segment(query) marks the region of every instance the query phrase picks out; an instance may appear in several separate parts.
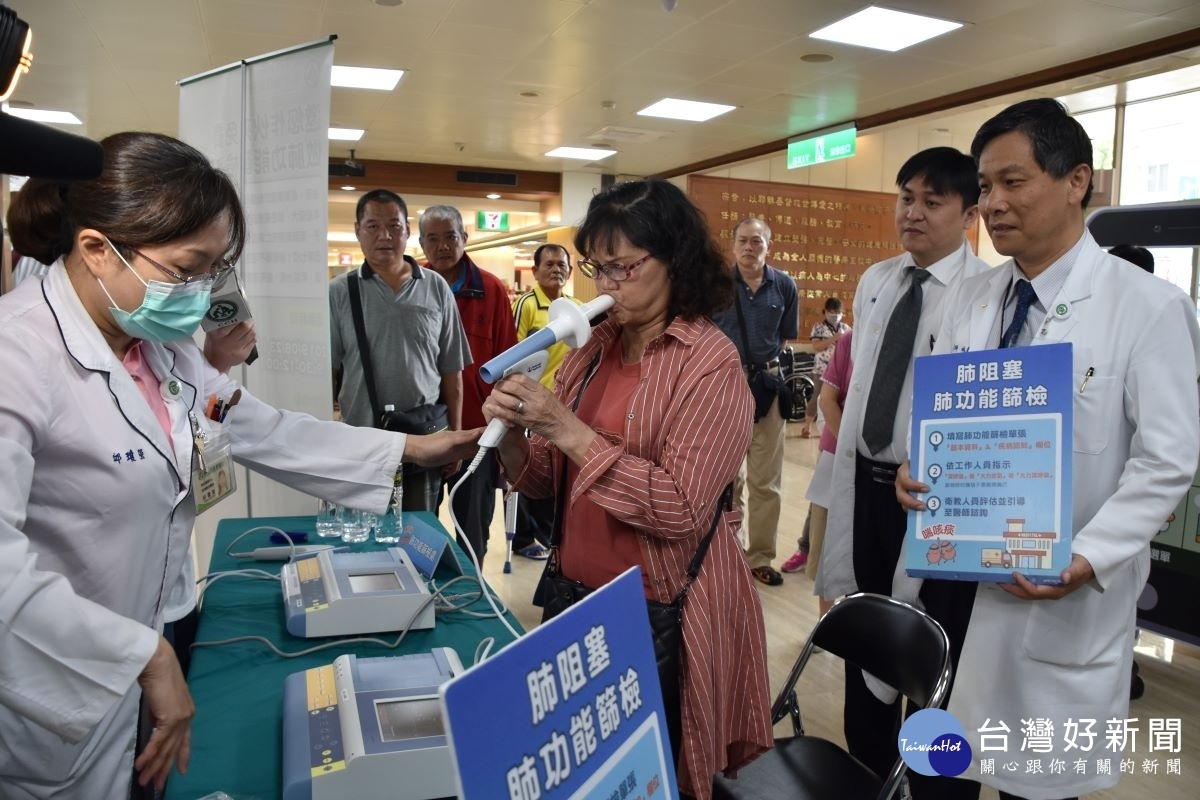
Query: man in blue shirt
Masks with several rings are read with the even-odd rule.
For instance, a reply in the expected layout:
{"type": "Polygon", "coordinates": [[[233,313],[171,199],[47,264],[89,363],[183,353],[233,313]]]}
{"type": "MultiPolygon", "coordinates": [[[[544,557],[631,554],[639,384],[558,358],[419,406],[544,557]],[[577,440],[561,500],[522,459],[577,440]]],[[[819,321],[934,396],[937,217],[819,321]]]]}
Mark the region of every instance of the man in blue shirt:
{"type": "MultiPolygon", "coordinates": [[[[733,230],[734,276],[736,287],[735,306],[713,318],[715,323],[733,340],[748,376],[756,370],[765,370],[780,378],[779,354],[788,340],[798,337],[799,325],[798,292],[793,279],[785,273],[768,266],[766,260],[772,233],[763,220],[751,217],[739,221],[733,230]]],[[[755,422],[752,441],[746,460],[735,484],[735,498],[747,524],[747,560],[756,579],[769,586],[782,585],[782,576],[770,565],[776,554],[776,535],[782,498],[781,483],[784,450],[785,424],[776,398],[762,417],[755,422]],[[744,486],[748,486],[748,517],[742,498],[744,486]]]]}

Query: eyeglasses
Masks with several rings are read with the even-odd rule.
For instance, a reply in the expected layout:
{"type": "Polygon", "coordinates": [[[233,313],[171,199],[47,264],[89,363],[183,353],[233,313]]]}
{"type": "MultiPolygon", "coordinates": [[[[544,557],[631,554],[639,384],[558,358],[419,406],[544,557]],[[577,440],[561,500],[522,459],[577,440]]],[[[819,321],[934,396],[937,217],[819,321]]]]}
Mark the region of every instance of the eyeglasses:
{"type": "Polygon", "coordinates": [[[214,282],[227,274],[235,266],[229,260],[222,258],[207,271],[201,273],[189,275],[182,275],[167,267],[130,246],[129,250],[181,284],[210,281],[214,282]]]}
{"type": "Polygon", "coordinates": [[[577,262],[580,270],[585,276],[593,278],[598,274],[603,276],[614,282],[622,282],[628,280],[634,270],[653,257],[653,254],[648,254],[628,265],[623,265],[616,262],[602,264],[589,259],[581,259],[577,262]]]}

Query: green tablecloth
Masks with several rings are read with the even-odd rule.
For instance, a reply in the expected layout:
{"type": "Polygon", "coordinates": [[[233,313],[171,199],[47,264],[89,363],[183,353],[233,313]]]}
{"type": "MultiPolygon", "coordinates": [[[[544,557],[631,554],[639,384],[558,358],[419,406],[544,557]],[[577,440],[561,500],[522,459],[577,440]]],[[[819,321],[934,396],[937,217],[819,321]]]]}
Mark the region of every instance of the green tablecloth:
{"type": "MultiPolygon", "coordinates": [[[[409,632],[399,648],[390,650],[377,645],[355,644],[290,659],[281,658],[257,642],[194,649],[188,682],[197,710],[192,729],[191,762],[187,775],[172,774],[165,793],[168,800],[195,800],[220,789],[236,800],[274,800],[281,795],[282,699],[284,680],[289,674],[332,662],[337,655],[349,652],[369,657],[420,652],[436,647],[452,647],[466,666],[472,664],[478,643],[486,636],[496,637],[495,651],[513,639],[499,621],[452,614],[439,616],[434,630],[409,632]]],[[[215,641],[249,634],[264,636],[285,651],[294,652],[331,639],[302,639],[286,633],[280,584],[230,577],[218,580],[204,595],[197,641],[215,641]]],[[[288,531],[307,531],[310,543],[317,543],[313,516],[223,519],[217,530],[209,572],[258,567],[278,574],[280,562],[262,562],[228,557],[224,552],[233,537],[257,525],[272,525],[288,531]]],[[[234,549],[240,551],[270,545],[267,532],[247,537],[234,549]]],[[[420,512],[420,519],[444,531],[434,515],[420,512]]],[[[441,585],[454,575],[442,568],[435,577],[441,585]]],[[[461,565],[469,562],[455,543],[451,542],[461,565]]],[[[375,549],[382,546],[371,543],[353,546],[353,550],[375,549]]],[[[471,610],[490,610],[482,599],[471,610]]],[[[518,631],[521,625],[511,614],[507,618],[518,631]]],[[[384,640],[393,640],[396,634],[378,634],[384,640]]]]}

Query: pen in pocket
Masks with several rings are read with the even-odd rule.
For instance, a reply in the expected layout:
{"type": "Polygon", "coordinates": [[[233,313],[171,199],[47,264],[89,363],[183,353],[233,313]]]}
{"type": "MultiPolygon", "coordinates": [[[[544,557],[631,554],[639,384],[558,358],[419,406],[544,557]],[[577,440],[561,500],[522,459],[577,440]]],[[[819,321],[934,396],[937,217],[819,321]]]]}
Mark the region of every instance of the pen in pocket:
{"type": "Polygon", "coordinates": [[[1079,392],[1081,395],[1084,391],[1090,379],[1095,373],[1094,367],[1089,367],[1086,371],[1084,377],[1079,388],[1079,392]]]}

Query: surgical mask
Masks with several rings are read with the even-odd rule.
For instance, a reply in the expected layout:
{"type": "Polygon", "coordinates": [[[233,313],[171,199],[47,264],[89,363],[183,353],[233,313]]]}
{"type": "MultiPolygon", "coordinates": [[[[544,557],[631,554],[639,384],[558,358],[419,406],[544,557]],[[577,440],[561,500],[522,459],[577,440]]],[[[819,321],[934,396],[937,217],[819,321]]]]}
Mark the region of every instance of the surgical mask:
{"type": "Polygon", "coordinates": [[[831,325],[836,326],[840,324],[843,318],[843,314],[839,313],[826,313],[826,319],[831,325]]]}
{"type": "Polygon", "coordinates": [[[114,246],[114,251],[123,263],[146,287],[146,292],[140,306],[132,312],[121,310],[98,277],[98,282],[112,304],[110,311],[118,326],[127,334],[137,339],[166,343],[192,337],[210,306],[211,281],[199,281],[183,284],[170,284],[154,280],[144,281],[114,246]]]}

